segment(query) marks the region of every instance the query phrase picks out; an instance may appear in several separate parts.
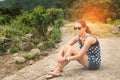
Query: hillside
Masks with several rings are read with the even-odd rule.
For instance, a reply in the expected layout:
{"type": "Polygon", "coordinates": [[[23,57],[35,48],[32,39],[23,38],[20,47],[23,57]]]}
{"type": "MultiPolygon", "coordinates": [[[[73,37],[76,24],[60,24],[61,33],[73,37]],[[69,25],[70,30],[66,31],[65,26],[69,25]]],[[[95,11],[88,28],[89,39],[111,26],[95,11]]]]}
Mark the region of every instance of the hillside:
{"type": "Polygon", "coordinates": [[[46,8],[50,8],[55,6],[55,3],[59,1],[60,0],[4,0],[6,1],[1,1],[0,3],[0,7],[9,7],[17,2],[22,6],[22,10],[25,11],[29,11],[33,9],[35,9],[33,8],[39,5],[40,5],[46,8]]]}

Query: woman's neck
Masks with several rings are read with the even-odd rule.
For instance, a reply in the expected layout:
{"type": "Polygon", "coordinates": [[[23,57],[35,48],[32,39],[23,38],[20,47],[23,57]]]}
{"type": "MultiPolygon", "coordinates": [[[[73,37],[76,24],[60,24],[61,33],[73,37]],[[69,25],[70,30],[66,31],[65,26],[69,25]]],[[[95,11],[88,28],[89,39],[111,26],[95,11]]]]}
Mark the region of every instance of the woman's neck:
{"type": "Polygon", "coordinates": [[[86,32],[84,33],[82,33],[81,36],[82,39],[86,39],[85,38],[87,34],[86,32]]]}

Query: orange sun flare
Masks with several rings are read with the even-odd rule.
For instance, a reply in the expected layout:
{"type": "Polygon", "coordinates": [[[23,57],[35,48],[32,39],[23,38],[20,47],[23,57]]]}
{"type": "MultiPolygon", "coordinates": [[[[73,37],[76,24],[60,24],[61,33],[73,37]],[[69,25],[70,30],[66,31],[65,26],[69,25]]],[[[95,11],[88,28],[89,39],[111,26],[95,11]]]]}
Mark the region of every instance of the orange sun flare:
{"type": "Polygon", "coordinates": [[[79,10],[82,8],[77,7],[79,8],[76,8],[74,15],[76,19],[81,19],[81,18],[86,21],[93,22],[105,22],[105,21],[107,17],[106,15],[107,15],[108,10],[104,8],[104,6],[100,4],[93,4],[86,6],[82,9],[84,10],[79,10]]]}

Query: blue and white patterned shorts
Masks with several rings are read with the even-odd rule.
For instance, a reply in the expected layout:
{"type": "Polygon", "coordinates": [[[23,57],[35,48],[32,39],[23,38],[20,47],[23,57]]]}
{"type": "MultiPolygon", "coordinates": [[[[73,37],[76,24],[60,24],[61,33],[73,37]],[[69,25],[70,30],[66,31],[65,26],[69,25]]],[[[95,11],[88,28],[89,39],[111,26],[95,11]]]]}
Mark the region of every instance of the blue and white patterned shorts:
{"type": "Polygon", "coordinates": [[[99,64],[93,63],[92,59],[89,57],[88,60],[88,69],[91,70],[95,70],[99,68],[101,66],[99,64]]]}

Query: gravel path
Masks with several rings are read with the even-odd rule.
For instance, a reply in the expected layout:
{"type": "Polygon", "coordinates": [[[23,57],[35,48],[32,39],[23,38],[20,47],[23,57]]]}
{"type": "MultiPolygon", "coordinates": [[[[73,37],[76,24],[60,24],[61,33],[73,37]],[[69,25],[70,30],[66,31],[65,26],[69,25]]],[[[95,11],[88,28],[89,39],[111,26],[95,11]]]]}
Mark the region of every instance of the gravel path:
{"type": "MultiPolygon", "coordinates": [[[[120,80],[120,49],[120,38],[98,38],[98,39],[100,42],[101,46],[101,50],[102,62],[101,66],[99,70],[88,70],[86,69],[81,65],[77,62],[75,61],[70,62],[64,69],[63,72],[64,75],[63,76],[51,79],[52,80],[120,80]]],[[[54,68],[54,67],[56,64],[56,58],[62,45],[63,45],[71,39],[73,35],[71,34],[64,34],[63,39],[62,37],[63,41],[59,44],[59,48],[55,50],[52,54],[46,57],[42,60],[38,61],[32,65],[24,68],[13,75],[3,78],[3,80],[46,80],[45,78],[48,71],[50,71],[50,69],[54,68]]],[[[75,45],[76,48],[79,45],[75,45]]]]}

